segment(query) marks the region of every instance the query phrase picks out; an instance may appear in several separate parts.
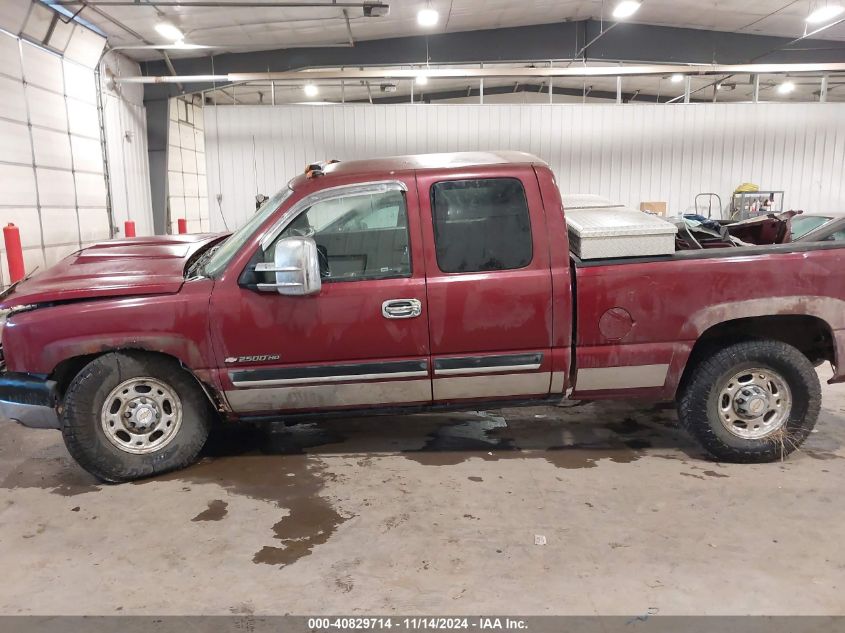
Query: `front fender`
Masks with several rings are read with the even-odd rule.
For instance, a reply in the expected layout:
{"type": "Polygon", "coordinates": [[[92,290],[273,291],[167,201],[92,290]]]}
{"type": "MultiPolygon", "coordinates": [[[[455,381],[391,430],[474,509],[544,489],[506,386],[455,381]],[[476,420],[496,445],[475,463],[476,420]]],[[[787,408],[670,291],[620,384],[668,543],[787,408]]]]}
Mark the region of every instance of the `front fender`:
{"type": "Polygon", "coordinates": [[[49,376],[60,363],[74,357],[122,349],[140,349],[170,355],[194,371],[214,367],[214,357],[210,346],[208,304],[213,281],[198,280],[183,285],[183,290],[176,294],[101,300],[54,305],[16,314],[8,321],[3,333],[4,353],[8,370],[49,376]]]}
{"type": "Polygon", "coordinates": [[[174,334],[162,332],[145,332],[142,336],[135,332],[118,332],[104,335],[76,337],[57,340],[47,345],[42,352],[41,356],[45,365],[54,368],[64,361],[75,357],[121,350],[141,350],[169,355],[179,360],[183,365],[193,368],[202,368],[207,364],[196,342],[174,334]]]}

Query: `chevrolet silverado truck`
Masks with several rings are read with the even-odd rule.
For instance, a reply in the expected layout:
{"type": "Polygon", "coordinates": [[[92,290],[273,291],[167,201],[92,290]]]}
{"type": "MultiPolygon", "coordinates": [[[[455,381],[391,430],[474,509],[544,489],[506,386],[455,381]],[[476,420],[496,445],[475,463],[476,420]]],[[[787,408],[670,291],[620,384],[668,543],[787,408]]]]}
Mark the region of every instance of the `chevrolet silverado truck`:
{"type": "Polygon", "coordinates": [[[114,240],[85,248],[4,292],[0,397],[3,416],[33,427],[60,429],[69,452],[81,466],[103,481],[122,482],[184,467],[195,461],[216,421],[253,421],[337,412],[349,415],[446,409],[474,409],[574,399],[632,398],[676,402],[680,422],[718,460],[745,462],[779,460],[799,446],[814,426],[820,409],[820,385],[814,366],[828,360],[833,366],[832,382],[845,382],[845,251],[839,243],[803,243],[704,250],[586,261],[570,252],[565,212],[552,170],[538,158],[515,151],[406,156],[315,166],[269,199],[242,228],[229,235],[180,235],[114,240]]]}

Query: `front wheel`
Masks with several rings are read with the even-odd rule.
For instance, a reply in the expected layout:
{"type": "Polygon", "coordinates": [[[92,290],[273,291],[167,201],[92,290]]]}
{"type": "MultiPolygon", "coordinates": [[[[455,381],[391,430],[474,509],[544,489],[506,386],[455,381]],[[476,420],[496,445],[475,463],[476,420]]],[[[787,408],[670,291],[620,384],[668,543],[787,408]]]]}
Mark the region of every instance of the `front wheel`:
{"type": "Polygon", "coordinates": [[[718,460],[734,462],[766,462],[781,459],[799,447],[814,427],[820,410],[821,394],[819,381],[812,364],[798,349],[779,341],[758,340],[735,343],[713,353],[695,366],[681,393],[678,403],[678,413],[681,424],[718,460]]]}
{"type": "Polygon", "coordinates": [[[103,481],[116,482],[133,480],[185,467],[195,460],[208,436],[212,411],[207,399],[196,381],[176,362],[166,358],[142,353],[109,353],[95,359],[85,366],[70,384],[65,395],[62,416],[62,434],[69,452],[83,468],[103,481]]]}

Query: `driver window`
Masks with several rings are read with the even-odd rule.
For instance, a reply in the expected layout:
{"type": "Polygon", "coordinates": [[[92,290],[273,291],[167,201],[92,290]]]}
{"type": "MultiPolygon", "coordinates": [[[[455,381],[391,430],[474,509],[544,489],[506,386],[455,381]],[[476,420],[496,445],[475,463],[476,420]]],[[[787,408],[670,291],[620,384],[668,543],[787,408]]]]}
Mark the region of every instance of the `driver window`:
{"type": "MultiPolygon", "coordinates": [[[[320,253],[321,274],[324,282],[406,277],[411,274],[407,212],[404,194],[397,190],[383,193],[349,196],[317,203],[305,210],[282,232],[277,240],[293,236],[313,237],[320,253]]],[[[265,261],[272,261],[276,241],[264,255],[265,261]]]]}

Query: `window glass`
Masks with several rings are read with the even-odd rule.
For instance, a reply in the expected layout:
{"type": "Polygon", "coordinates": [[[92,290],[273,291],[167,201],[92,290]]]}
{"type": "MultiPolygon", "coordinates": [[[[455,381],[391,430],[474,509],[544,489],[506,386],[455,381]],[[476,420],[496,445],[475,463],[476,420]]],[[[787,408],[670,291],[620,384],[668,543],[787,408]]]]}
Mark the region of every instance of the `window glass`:
{"type": "Polygon", "coordinates": [[[520,180],[512,178],[492,178],[472,180],[446,181],[434,184],[431,190],[436,255],[439,268],[444,272],[472,272],[517,269],[527,266],[532,258],[532,237],[526,195],[520,180]]]}
{"type": "Polygon", "coordinates": [[[825,241],[845,241],[845,230],[841,230],[831,234],[825,241]]]}
{"type": "Polygon", "coordinates": [[[204,273],[212,277],[223,270],[238,251],[254,233],[287,199],[292,193],[291,188],[285,187],[270,198],[261,206],[247,223],[228,237],[215,251],[204,267],[204,273]]]}
{"type": "MultiPolygon", "coordinates": [[[[349,196],[320,202],[310,207],[289,224],[276,240],[292,236],[313,236],[320,254],[321,273],[325,281],[336,281],[404,277],[411,276],[411,267],[407,215],[404,194],[398,190],[374,194],[349,196]]],[[[265,255],[265,261],[273,261],[274,243],[265,255]]]]}
{"type": "Polygon", "coordinates": [[[829,222],[833,218],[826,216],[802,216],[793,217],[790,225],[791,229],[792,239],[796,239],[829,222]]]}

